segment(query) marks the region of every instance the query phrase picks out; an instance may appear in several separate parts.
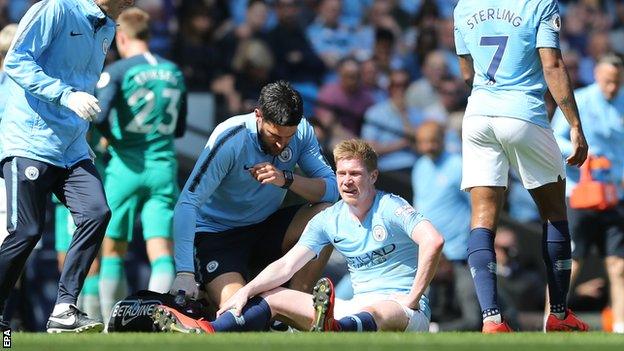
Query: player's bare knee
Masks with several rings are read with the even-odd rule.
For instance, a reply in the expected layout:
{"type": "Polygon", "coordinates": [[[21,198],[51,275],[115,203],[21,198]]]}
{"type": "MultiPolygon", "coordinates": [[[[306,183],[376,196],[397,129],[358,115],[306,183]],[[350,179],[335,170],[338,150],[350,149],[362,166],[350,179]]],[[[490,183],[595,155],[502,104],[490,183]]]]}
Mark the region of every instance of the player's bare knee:
{"type": "Polygon", "coordinates": [[[102,255],[105,257],[120,257],[124,256],[127,250],[127,242],[120,240],[115,240],[109,237],[105,237],[102,243],[102,255]]]}

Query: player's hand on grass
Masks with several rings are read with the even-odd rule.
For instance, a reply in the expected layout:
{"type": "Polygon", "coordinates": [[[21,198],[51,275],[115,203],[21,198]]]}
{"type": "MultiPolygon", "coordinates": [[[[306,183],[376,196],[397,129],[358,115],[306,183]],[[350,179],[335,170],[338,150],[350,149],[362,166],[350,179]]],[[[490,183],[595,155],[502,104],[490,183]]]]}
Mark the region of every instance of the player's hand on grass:
{"type": "Polygon", "coordinates": [[[249,169],[250,174],[258,181],[263,184],[272,184],[276,186],[280,187],[284,185],[286,181],[283,172],[277,168],[272,164],[268,162],[264,162],[256,165],[249,169]]]}
{"type": "Polygon", "coordinates": [[[179,291],[184,291],[186,298],[192,299],[196,299],[198,296],[198,291],[197,284],[195,280],[195,275],[191,272],[178,272],[170,290],[170,294],[177,295],[179,291]]]}
{"type": "Polygon", "coordinates": [[[218,317],[229,310],[237,317],[241,315],[243,307],[246,305],[249,298],[248,290],[243,287],[237,291],[237,292],[221,305],[221,308],[217,311],[216,316],[218,317]]]}
{"type": "Polygon", "coordinates": [[[583,164],[587,157],[588,151],[588,147],[587,142],[583,133],[582,129],[578,127],[572,127],[570,131],[570,138],[572,145],[572,152],[566,160],[568,165],[580,167],[583,164]]]}
{"type": "Polygon", "coordinates": [[[66,104],[68,108],[75,112],[79,117],[90,122],[92,122],[95,117],[101,110],[98,104],[99,100],[92,95],[85,92],[76,91],[71,93],[67,96],[67,100],[66,104]]]}
{"type": "Polygon", "coordinates": [[[416,299],[412,296],[407,294],[392,294],[391,299],[413,310],[418,310],[419,308],[419,302],[420,298],[416,299]]]}

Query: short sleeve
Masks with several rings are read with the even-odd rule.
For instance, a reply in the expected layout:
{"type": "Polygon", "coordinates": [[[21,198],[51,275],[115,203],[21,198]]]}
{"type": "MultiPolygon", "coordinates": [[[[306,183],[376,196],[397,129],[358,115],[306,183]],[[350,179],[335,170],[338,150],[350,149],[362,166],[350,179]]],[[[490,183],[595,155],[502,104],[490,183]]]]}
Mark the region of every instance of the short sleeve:
{"type": "Polygon", "coordinates": [[[301,245],[309,249],[314,252],[317,257],[322,249],[327,245],[331,243],[323,225],[325,214],[325,210],[315,216],[309,221],[302,234],[297,244],[297,245],[301,245]]]}
{"type": "Polygon", "coordinates": [[[389,221],[392,227],[402,233],[410,237],[417,224],[426,219],[423,215],[415,210],[414,207],[401,197],[394,195],[387,195],[384,214],[385,219],[389,221]]]}
{"type": "Polygon", "coordinates": [[[536,48],[560,48],[559,39],[559,34],[561,27],[561,18],[556,0],[544,0],[540,5],[541,9],[537,9],[540,16],[537,30],[536,41],[536,48]]]}
{"type": "Polygon", "coordinates": [[[457,55],[460,56],[465,55],[469,55],[470,53],[466,45],[459,29],[457,25],[455,25],[454,28],[454,38],[456,50],[457,55]]]}

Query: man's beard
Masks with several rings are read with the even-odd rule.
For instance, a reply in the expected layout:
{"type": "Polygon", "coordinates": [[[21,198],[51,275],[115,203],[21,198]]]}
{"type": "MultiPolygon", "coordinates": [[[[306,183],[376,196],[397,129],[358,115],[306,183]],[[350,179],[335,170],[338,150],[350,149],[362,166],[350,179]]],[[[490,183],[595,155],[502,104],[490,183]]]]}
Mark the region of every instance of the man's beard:
{"type": "Polygon", "coordinates": [[[279,151],[277,148],[274,148],[272,147],[261,138],[260,139],[260,144],[263,151],[264,152],[269,155],[273,156],[277,156],[282,152],[281,148],[279,151]]]}

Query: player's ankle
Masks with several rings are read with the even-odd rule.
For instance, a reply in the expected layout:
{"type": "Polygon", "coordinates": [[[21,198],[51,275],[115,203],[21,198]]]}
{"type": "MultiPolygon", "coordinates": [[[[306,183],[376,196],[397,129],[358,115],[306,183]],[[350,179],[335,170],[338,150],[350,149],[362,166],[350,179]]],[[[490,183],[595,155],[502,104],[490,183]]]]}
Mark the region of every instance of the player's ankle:
{"type": "Polygon", "coordinates": [[[502,316],[499,312],[499,314],[495,314],[490,316],[485,317],[483,320],[483,322],[493,322],[498,324],[502,323],[502,316]]]}

